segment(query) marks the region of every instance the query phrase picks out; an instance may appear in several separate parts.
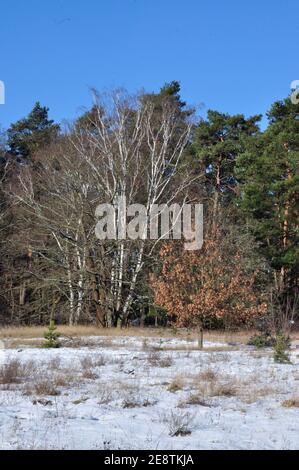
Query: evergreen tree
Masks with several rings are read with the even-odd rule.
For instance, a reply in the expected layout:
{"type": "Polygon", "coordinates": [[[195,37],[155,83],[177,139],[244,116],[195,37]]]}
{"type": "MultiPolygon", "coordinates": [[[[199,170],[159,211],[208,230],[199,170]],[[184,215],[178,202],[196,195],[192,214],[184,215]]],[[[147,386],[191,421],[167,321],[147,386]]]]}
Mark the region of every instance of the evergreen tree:
{"type": "Polygon", "coordinates": [[[81,132],[79,131],[87,132],[85,131],[92,132],[96,132],[98,122],[99,118],[102,114],[101,108],[98,104],[94,104],[91,109],[83,113],[75,122],[75,130],[81,132]]]}
{"type": "Polygon", "coordinates": [[[182,132],[188,118],[194,114],[194,109],[187,106],[186,102],[182,101],[180,94],[181,87],[179,81],[173,81],[163,85],[158,93],[147,93],[143,94],[140,98],[141,102],[145,104],[149,102],[153,107],[153,111],[156,117],[158,126],[161,120],[161,115],[163,111],[165,104],[172,107],[173,115],[176,120],[176,131],[178,135],[181,131],[182,132]]]}
{"type": "Polygon", "coordinates": [[[8,145],[10,153],[14,156],[18,157],[29,158],[38,150],[46,146],[58,135],[59,127],[53,120],[49,120],[48,115],[49,108],[43,107],[37,102],[27,117],[22,119],[11,125],[7,132],[8,138],[8,145]]]}
{"type": "Polygon", "coordinates": [[[242,191],[240,201],[240,205],[253,222],[253,229],[264,253],[277,274],[276,279],[278,291],[282,292],[289,287],[293,287],[298,284],[299,262],[299,234],[298,230],[299,206],[299,105],[292,104],[291,100],[288,98],[283,101],[274,103],[268,115],[269,125],[266,131],[251,141],[246,151],[238,157],[236,172],[242,183],[242,191]]]}
{"type": "Polygon", "coordinates": [[[209,110],[207,114],[207,120],[202,120],[196,129],[194,137],[193,150],[195,157],[196,165],[199,171],[205,173],[205,179],[204,184],[206,196],[212,203],[212,232],[215,233],[219,208],[220,204],[224,202],[228,202],[238,193],[237,181],[235,177],[234,170],[237,156],[244,151],[247,142],[249,138],[259,133],[258,123],[262,117],[258,115],[246,119],[243,115],[234,115],[232,116],[215,111],[209,110]]]}
{"type": "Polygon", "coordinates": [[[181,89],[179,81],[172,81],[172,82],[164,84],[160,89],[159,93],[147,93],[142,96],[142,100],[146,101],[148,100],[155,105],[155,111],[157,112],[161,111],[163,101],[168,101],[172,103],[177,109],[178,113],[182,113],[182,116],[192,114],[193,110],[186,109],[186,102],[181,100],[180,91],[181,89]]]}
{"type": "Polygon", "coordinates": [[[43,345],[44,348],[59,348],[60,346],[59,339],[58,339],[60,335],[56,330],[57,330],[57,326],[55,324],[54,320],[50,320],[50,325],[49,323],[48,329],[44,334],[45,341],[43,345]]]}

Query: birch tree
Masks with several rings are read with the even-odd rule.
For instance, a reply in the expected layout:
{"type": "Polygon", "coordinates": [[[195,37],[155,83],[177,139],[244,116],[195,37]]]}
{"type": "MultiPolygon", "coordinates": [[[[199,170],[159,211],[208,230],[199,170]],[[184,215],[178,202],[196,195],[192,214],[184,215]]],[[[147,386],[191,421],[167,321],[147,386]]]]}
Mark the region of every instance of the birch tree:
{"type": "MultiPolygon", "coordinates": [[[[102,203],[116,204],[118,198],[126,198],[127,206],[138,203],[144,205],[148,222],[153,205],[163,203],[170,204],[180,198],[186,199],[191,181],[190,176],[182,164],[184,152],[189,143],[191,123],[182,119],[177,106],[166,96],[160,102],[159,113],[154,102],[150,99],[143,96],[131,97],[122,92],[115,92],[108,97],[98,97],[93,111],[82,126],[70,135],[73,146],[92,171],[96,181],[97,190],[102,203]]],[[[110,315],[107,319],[107,324],[111,325],[116,322],[120,325],[126,325],[136,291],[136,286],[146,258],[152,254],[155,245],[146,239],[145,231],[135,240],[127,240],[124,234],[116,240],[105,244],[107,250],[111,250],[110,303],[110,315]]]]}
{"type": "MultiPolygon", "coordinates": [[[[99,240],[95,237],[96,209],[100,203],[109,203],[116,206],[120,198],[125,198],[127,205],[140,204],[144,205],[147,224],[150,225],[150,214],[154,205],[161,204],[170,205],[175,202],[184,202],[188,200],[188,190],[192,181],[183,157],[190,142],[191,122],[181,110],[181,105],[164,92],[158,102],[147,95],[129,96],[123,91],[117,91],[107,96],[97,97],[93,109],[68,129],[67,135],[34,156],[32,165],[26,167],[20,172],[18,190],[12,196],[22,209],[24,227],[34,226],[34,230],[27,230],[28,242],[33,255],[44,267],[42,275],[34,273],[42,285],[55,290],[57,298],[64,299],[67,306],[69,324],[75,324],[85,319],[96,321],[104,326],[126,325],[145,273],[145,266],[149,266],[160,238],[165,237],[167,233],[162,234],[155,240],[149,240],[144,228],[127,240],[126,233],[116,235],[115,240],[99,240]],[[95,310],[95,318],[90,314],[95,310]]],[[[117,211],[117,222],[128,215],[117,211]]]]}
{"type": "Polygon", "coordinates": [[[48,288],[54,287],[58,295],[65,299],[68,311],[68,321],[71,325],[79,322],[82,318],[84,311],[88,319],[92,320],[86,306],[91,307],[90,302],[93,298],[93,308],[96,312],[96,320],[100,323],[104,322],[99,303],[99,297],[95,292],[99,287],[100,282],[92,280],[97,275],[93,263],[95,259],[93,198],[97,197],[95,190],[92,186],[92,178],[88,173],[89,167],[84,166],[84,162],[66,140],[61,140],[60,144],[55,144],[47,150],[37,154],[34,159],[34,172],[31,167],[26,167],[20,172],[19,177],[18,191],[14,192],[13,196],[22,210],[23,227],[26,232],[27,242],[30,247],[34,258],[39,260],[38,265],[44,267],[42,274],[32,273],[38,281],[48,288]]]}

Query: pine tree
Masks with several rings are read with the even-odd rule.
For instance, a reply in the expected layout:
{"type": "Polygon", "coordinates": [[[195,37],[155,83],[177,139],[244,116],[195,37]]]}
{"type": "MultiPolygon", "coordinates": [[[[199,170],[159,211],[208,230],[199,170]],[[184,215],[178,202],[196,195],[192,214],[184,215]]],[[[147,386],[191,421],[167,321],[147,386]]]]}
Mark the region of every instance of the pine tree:
{"type": "Polygon", "coordinates": [[[9,152],[14,156],[18,157],[29,158],[38,150],[49,144],[58,135],[59,127],[53,120],[49,120],[48,115],[49,108],[43,107],[37,102],[27,117],[22,119],[11,125],[7,132],[9,152]]]}
{"type": "Polygon", "coordinates": [[[241,180],[242,186],[240,205],[252,223],[253,230],[264,254],[271,265],[276,271],[276,283],[278,291],[282,292],[289,288],[295,287],[298,282],[299,266],[299,228],[298,224],[299,216],[299,105],[292,104],[289,98],[283,101],[275,103],[268,114],[269,125],[264,133],[251,140],[246,151],[237,158],[236,176],[241,180]]]}
{"type": "Polygon", "coordinates": [[[60,335],[56,330],[57,330],[57,326],[55,324],[54,320],[50,320],[50,325],[49,323],[48,329],[44,334],[45,341],[43,345],[44,348],[59,348],[60,344],[58,339],[60,335]]]}
{"type": "Polygon", "coordinates": [[[261,118],[260,114],[247,119],[242,115],[234,115],[232,116],[212,110],[208,110],[207,119],[200,122],[195,131],[193,147],[195,164],[201,172],[205,174],[204,186],[207,199],[211,201],[212,221],[211,233],[215,235],[220,206],[229,204],[234,196],[238,193],[238,182],[235,177],[234,170],[237,156],[246,148],[246,143],[248,139],[259,133],[258,123],[261,118]]]}
{"type": "Polygon", "coordinates": [[[289,348],[289,339],[285,337],[284,333],[279,333],[276,338],[274,348],[274,361],[278,363],[290,364],[291,363],[289,355],[286,350],[289,348]]]}

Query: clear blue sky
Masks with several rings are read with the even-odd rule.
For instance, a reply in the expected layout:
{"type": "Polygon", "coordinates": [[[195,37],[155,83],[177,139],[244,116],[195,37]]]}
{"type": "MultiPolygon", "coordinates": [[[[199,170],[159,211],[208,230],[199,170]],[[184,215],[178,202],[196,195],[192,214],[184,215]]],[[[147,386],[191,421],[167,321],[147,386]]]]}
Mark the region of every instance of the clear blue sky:
{"type": "Polygon", "coordinates": [[[299,23],[299,0],[174,0],[0,0],[0,79],[6,84],[6,105],[0,106],[0,124],[5,127],[28,113],[37,100],[50,108],[50,116],[58,121],[77,117],[82,106],[89,106],[91,100],[89,88],[94,87],[100,90],[123,86],[133,93],[143,87],[149,91],[157,90],[166,81],[177,80],[181,82],[183,98],[194,105],[204,103],[205,107],[231,113],[243,112],[247,115],[266,112],[272,102],[288,95],[291,80],[299,79],[298,53],[299,23]]]}

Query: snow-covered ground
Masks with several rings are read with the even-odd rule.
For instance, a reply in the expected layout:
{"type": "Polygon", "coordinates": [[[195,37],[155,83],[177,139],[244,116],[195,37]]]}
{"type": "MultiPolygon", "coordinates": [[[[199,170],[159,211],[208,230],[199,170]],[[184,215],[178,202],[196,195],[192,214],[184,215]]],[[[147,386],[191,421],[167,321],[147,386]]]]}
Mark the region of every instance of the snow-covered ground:
{"type": "Polygon", "coordinates": [[[78,343],[55,350],[23,347],[2,350],[1,360],[0,399],[0,449],[167,449],[171,450],[196,449],[299,449],[299,407],[282,405],[287,400],[299,400],[299,350],[293,347],[291,354],[292,365],[278,365],[273,362],[271,350],[258,351],[243,345],[233,347],[222,343],[207,343],[205,351],[197,351],[195,343],[178,339],[127,337],[106,338],[102,337],[82,338],[83,346],[78,343]]]}

